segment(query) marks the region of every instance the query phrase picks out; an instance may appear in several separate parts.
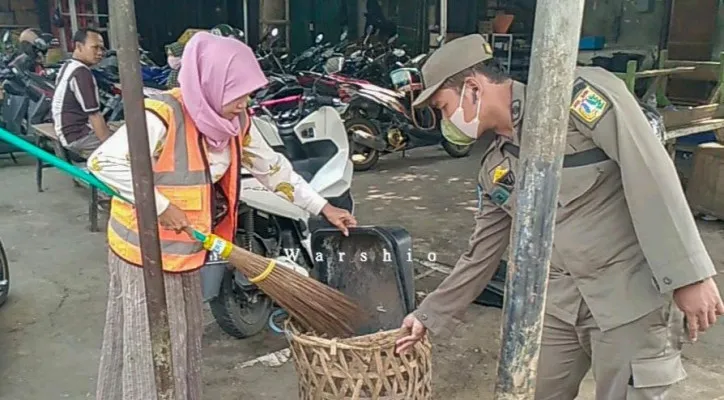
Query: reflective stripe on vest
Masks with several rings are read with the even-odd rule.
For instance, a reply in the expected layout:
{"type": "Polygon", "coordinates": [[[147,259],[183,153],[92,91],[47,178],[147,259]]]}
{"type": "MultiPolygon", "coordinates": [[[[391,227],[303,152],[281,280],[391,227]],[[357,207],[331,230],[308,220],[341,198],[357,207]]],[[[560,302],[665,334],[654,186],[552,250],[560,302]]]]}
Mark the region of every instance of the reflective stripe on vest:
{"type": "MultiPolygon", "coordinates": [[[[163,240],[161,246],[166,255],[177,255],[186,256],[193,255],[203,249],[202,243],[196,241],[194,242],[163,240]]],[[[115,219],[111,219],[109,222],[108,228],[120,239],[124,240],[133,246],[140,248],[140,241],[138,233],[127,228],[115,219]]]]}
{"type": "MultiPolygon", "coordinates": [[[[179,91],[172,91],[146,100],[146,109],[159,116],[168,128],[165,146],[154,165],[154,182],[157,191],[169,199],[171,203],[184,211],[191,225],[203,232],[212,232],[213,189],[207,163],[205,159],[202,139],[195,127],[184,113],[179,91]]],[[[111,250],[127,262],[136,265],[143,265],[140,250],[140,236],[135,207],[115,197],[112,201],[111,216],[108,226],[108,239],[111,250]]],[[[177,233],[159,226],[159,236],[162,253],[163,270],[169,272],[185,272],[200,268],[205,262],[207,253],[199,243],[184,233],[177,233]]],[[[233,141],[231,165],[225,176],[223,185],[225,191],[234,192],[233,198],[228,200],[235,203],[238,198],[238,185],[230,183],[238,180],[238,172],[230,167],[238,165],[238,141],[233,141]]],[[[230,239],[235,228],[235,214],[220,223],[222,232],[214,232],[230,239]]]]}
{"type": "MultiPolygon", "coordinates": [[[[154,181],[156,185],[167,185],[171,186],[190,185],[197,185],[207,183],[207,175],[206,171],[190,171],[188,159],[189,152],[186,140],[175,140],[174,147],[174,170],[171,172],[155,172],[154,177],[154,181]]],[[[176,132],[186,132],[185,119],[181,103],[171,95],[166,93],[163,93],[149,97],[150,99],[162,102],[169,106],[173,113],[173,122],[176,132]]],[[[177,133],[175,139],[180,138],[177,133]]]]}

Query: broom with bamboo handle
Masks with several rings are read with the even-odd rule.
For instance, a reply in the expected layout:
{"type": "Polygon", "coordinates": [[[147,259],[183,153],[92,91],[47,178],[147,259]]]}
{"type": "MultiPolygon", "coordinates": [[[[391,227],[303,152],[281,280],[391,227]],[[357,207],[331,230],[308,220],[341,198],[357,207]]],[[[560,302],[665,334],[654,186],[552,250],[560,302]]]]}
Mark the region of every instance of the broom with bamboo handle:
{"type": "MultiPolygon", "coordinates": [[[[206,250],[217,254],[246,276],[274,301],[286,310],[303,327],[317,334],[324,334],[334,337],[345,337],[354,334],[356,326],[364,320],[364,312],[350,298],[338,291],[318,281],[300,274],[287,267],[277,268],[278,262],[245,250],[214,234],[206,234],[190,227],[186,231],[191,237],[201,242],[206,250]]],[[[28,142],[4,129],[0,128],[0,139],[22,150],[72,176],[85,182],[110,196],[132,203],[93,175],[28,142]]]]}

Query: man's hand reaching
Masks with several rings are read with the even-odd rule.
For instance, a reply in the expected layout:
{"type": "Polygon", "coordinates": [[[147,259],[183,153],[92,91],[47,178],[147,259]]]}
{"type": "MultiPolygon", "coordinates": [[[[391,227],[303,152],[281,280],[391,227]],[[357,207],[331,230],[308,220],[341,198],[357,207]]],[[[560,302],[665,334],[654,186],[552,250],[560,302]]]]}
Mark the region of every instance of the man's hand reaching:
{"type": "Polygon", "coordinates": [[[427,328],[416,318],[414,314],[410,314],[403,320],[402,329],[407,331],[409,333],[406,337],[401,338],[396,341],[396,353],[401,354],[414,347],[414,345],[422,340],[427,332],[427,328]]]}

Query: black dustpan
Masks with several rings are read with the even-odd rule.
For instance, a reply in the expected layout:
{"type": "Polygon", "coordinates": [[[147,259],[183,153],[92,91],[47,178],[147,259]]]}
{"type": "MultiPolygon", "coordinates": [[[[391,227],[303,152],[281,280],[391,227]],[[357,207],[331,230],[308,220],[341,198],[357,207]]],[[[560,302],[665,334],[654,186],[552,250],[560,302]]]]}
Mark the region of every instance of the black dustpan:
{"type": "Polygon", "coordinates": [[[320,281],[339,290],[354,299],[368,314],[369,318],[357,333],[361,335],[384,330],[399,328],[405,316],[415,309],[414,272],[411,257],[411,237],[405,229],[394,227],[357,227],[350,230],[349,238],[344,236],[339,230],[323,228],[312,233],[311,244],[314,253],[315,275],[320,281]]]}

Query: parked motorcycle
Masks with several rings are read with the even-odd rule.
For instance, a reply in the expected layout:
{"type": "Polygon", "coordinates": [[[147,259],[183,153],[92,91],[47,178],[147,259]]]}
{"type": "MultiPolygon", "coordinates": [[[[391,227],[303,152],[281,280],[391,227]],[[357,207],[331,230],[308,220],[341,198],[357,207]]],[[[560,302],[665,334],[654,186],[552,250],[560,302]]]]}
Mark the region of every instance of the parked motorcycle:
{"type": "Polygon", "coordinates": [[[348,42],[348,29],[345,27],[340,35],[338,44],[333,45],[328,42],[324,42],[324,35],[321,33],[316,36],[314,45],[293,59],[285,69],[291,73],[297,73],[310,71],[319,73],[324,72],[324,67],[327,60],[332,57],[337,56],[343,56],[351,46],[355,45],[348,42]]]}
{"type": "Polygon", "coordinates": [[[329,43],[323,43],[323,34],[318,35],[314,46],[304,52],[285,67],[286,72],[301,75],[299,82],[303,82],[304,76],[310,73],[322,73],[325,63],[331,58],[344,57],[344,67],[338,74],[353,79],[363,80],[387,88],[392,87],[388,77],[390,71],[401,67],[411,59],[402,46],[394,46],[398,36],[396,35],[381,43],[370,43],[370,38],[374,31],[374,27],[369,26],[364,37],[361,41],[350,43],[347,39],[347,30],[343,30],[339,43],[333,46],[329,43]]]}
{"type": "MultiPolygon", "coordinates": [[[[163,67],[159,66],[150,59],[149,52],[139,47],[139,52],[141,67],[142,78],[144,86],[161,90],[165,89],[171,69],[167,66],[163,67]]],[[[115,82],[120,82],[118,66],[118,60],[116,50],[111,50],[106,52],[103,59],[92,69],[104,71],[108,76],[115,77],[115,82]]]]}
{"type": "MultiPolygon", "coordinates": [[[[0,106],[0,124],[7,130],[26,140],[34,140],[30,129],[30,125],[52,121],[51,109],[53,86],[44,74],[38,74],[27,69],[22,61],[16,62],[19,58],[9,52],[4,54],[0,60],[0,80],[2,84],[4,94],[0,106]]],[[[16,161],[13,153],[20,150],[8,144],[0,144],[0,154],[9,154],[12,159],[16,161]]],[[[12,49],[10,31],[6,31],[2,37],[2,43],[8,49],[12,49]]]]}
{"type": "Polygon", "coordinates": [[[414,148],[439,145],[452,157],[458,158],[467,156],[472,149],[472,145],[462,146],[449,142],[442,136],[440,128],[441,116],[440,112],[429,107],[419,110],[411,108],[413,100],[423,89],[421,74],[417,68],[401,68],[389,73],[395,90],[386,89],[375,85],[358,83],[345,85],[345,91],[353,93],[344,117],[347,131],[353,147],[351,155],[356,171],[364,171],[373,168],[377,163],[381,155],[400,151],[404,152],[414,148]]]}
{"type": "MultiPolygon", "coordinates": [[[[355,51],[348,56],[345,61],[345,68],[342,72],[344,75],[358,79],[365,80],[376,85],[387,88],[392,88],[392,83],[389,78],[391,71],[395,70],[403,66],[410,61],[410,57],[405,49],[404,45],[398,47],[395,44],[399,36],[395,35],[382,43],[368,45],[367,47],[355,51]]],[[[367,32],[371,32],[370,28],[367,32]]]]}
{"type": "Polygon", "coordinates": [[[4,80],[3,85],[4,95],[1,114],[4,127],[8,130],[20,136],[26,136],[30,134],[29,126],[42,123],[52,120],[52,101],[54,86],[44,78],[31,72],[26,72],[14,67],[0,71],[0,77],[4,80]]]}
{"type": "Polygon", "coordinates": [[[267,31],[261,39],[256,50],[257,60],[264,71],[268,74],[287,74],[287,68],[285,68],[284,64],[289,54],[284,54],[278,57],[274,46],[279,40],[279,28],[274,28],[267,31]]]}
{"type": "MultiPolygon", "coordinates": [[[[310,96],[300,103],[304,105],[300,114],[286,119],[281,115],[268,114],[252,117],[253,129],[257,129],[271,147],[288,158],[296,171],[321,195],[334,205],[353,212],[354,203],[350,193],[353,167],[349,159],[349,144],[344,129],[344,124],[338,112],[324,104],[334,103],[333,99],[310,96]]],[[[251,174],[242,168],[243,201],[238,210],[239,226],[235,243],[256,253],[280,260],[282,265],[292,265],[298,272],[309,274],[313,265],[313,251],[310,244],[311,233],[320,227],[329,226],[321,217],[313,216],[263,187],[251,174]]],[[[201,271],[204,299],[209,302],[213,316],[223,331],[237,338],[249,337],[264,329],[273,310],[273,302],[245,277],[234,269],[230,269],[226,262],[211,255],[201,271]]]]}
{"type": "MultiPolygon", "coordinates": [[[[91,69],[97,83],[102,108],[101,112],[107,122],[124,120],[122,96],[122,91],[115,52],[108,52],[105,59],[91,69]]],[[[144,96],[148,97],[166,90],[166,85],[170,71],[169,67],[159,67],[150,65],[142,66],[143,81],[144,85],[143,90],[144,96]]]]}
{"type": "Polygon", "coordinates": [[[3,36],[3,47],[5,50],[5,54],[10,56],[10,60],[6,65],[15,67],[21,70],[39,74],[43,74],[46,56],[49,49],[59,46],[58,40],[49,33],[44,33],[37,29],[31,29],[34,35],[34,40],[27,37],[21,42],[17,43],[12,43],[12,35],[10,30],[6,30],[3,36]]]}

